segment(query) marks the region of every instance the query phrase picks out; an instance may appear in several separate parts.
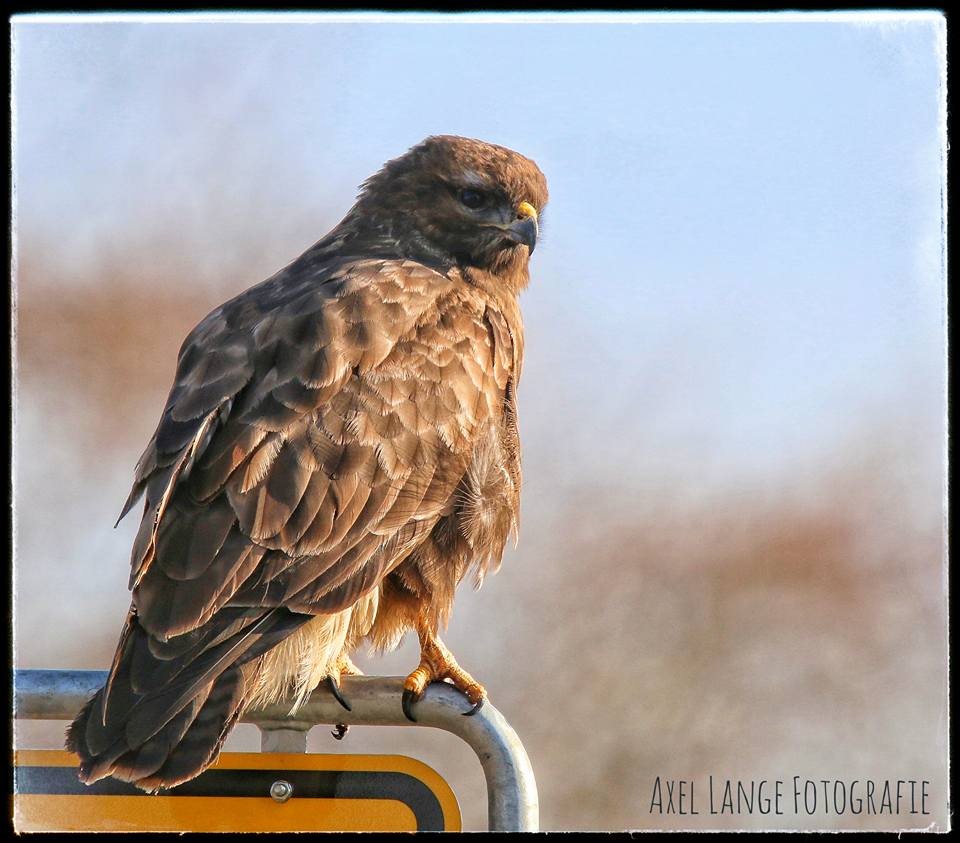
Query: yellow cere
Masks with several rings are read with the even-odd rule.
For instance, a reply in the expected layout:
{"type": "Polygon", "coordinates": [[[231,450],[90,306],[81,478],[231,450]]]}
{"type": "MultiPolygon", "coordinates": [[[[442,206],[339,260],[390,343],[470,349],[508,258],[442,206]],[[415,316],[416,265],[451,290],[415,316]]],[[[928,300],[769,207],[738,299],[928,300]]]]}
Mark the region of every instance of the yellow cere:
{"type": "Polygon", "coordinates": [[[524,218],[532,217],[536,221],[538,217],[536,209],[528,202],[525,201],[520,203],[517,209],[517,213],[519,217],[524,218]]]}

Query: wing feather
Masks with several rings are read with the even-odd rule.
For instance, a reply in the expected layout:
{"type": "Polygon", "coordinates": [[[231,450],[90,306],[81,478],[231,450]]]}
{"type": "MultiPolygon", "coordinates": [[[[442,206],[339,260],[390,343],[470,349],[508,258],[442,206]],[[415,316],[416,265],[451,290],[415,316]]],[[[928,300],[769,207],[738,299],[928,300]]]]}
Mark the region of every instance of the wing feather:
{"type": "Polygon", "coordinates": [[[234,605],[273,607],[295,598],[300,611],[316,613],[374,586],[452,505],[454,493],[469,464],[473,440],[504,399],[487,373],[494,365],[495,338],[485,314],[489,301],[463,283],[407,261],[356,261],[289,288],[269,281],[221,307],[199,325],[181,348],[176,380],[155,436],[140,462],[134,491],[146,491],[145,510],[131,565],[137,573],[133,599],[141,626],[160,641],[186,635],[234,605]]]}

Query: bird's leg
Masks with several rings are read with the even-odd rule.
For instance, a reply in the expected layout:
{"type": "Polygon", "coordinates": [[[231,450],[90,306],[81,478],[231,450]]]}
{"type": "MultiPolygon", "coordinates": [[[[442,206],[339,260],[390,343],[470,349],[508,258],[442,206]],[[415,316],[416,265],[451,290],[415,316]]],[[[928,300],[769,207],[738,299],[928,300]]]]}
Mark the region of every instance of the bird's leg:
{"type": "Polygon", "coordinates": [[[345,650],[339,654],[336,662],[336,666],[340,676],[347,675],[364,675],[362,670],[355,665],[345,650]]]}
{"type": "Polygon", "coordinates": [[[418,617],[416,627],[420,642],[421,652],[421,660],[418,668],[405,679],[402,703],[404,714],[410,721],[417,722],[412,713],[412,704],[421,698],[428,684],[449,679],[454,686],[464,693],[473,705],[472,710],[463,713],[468,716],[477,713],[483,705],[487,696],[486,689],[458,665],[453,655],[442,642],[436,633],[434,624],[421,613],[418,617]]]}
{"type": "MultiPolygon", "coordinates": [[[[337,700],[347,711],[352,711],[351,707],[342,694],[340,687],[340,680],[343,675],[363,675],[362,671],[354,664],[346,652],[342,651],[337,658],[334,669],[327,677],[328,684],[332,693],[337,700]]],[[[338,740],[342,740],[350,728],[347,724],[338,723],[331,734],[338,740]]]]}

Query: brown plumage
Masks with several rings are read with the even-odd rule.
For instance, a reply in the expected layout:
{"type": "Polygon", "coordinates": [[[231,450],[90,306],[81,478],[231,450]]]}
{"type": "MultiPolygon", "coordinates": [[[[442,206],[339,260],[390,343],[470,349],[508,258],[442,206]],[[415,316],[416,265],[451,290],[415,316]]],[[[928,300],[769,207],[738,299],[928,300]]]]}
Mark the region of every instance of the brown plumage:
{"type": "Polygon", "coordinates": [[[456,586],[472,567],[479,581],[499,564],[506,540],[517,528],[521,474],[516,402],[524,339],[517,295],[528,282],[528,263],[548,189],[536,164],[508,149],[474,140],[444,136],[428,138],[366,181],[356,204],[336,228],[282,271],[217,308],[192,331],[181,348],[175,380],[156,431],[140,459],[122,518],[144,495],[143,517],[131,556],[132,601],[106,687],[91,700],[67,731],[67,746],[81,757],[81,778],[89,783],[110,775],[151,791],[193,778],[214,761],[227,734],[245,708],[287,698],[298,706],[323,679],[355,671],[348,654],[365,641],[380,649],[394,647],[407,629],[417,630],[423,659],[405,683],[409,698],[417,699],[428,682],[449,678],[479,705],[486,693],[456,662],[436,635],[449,618],[456,586]]]}

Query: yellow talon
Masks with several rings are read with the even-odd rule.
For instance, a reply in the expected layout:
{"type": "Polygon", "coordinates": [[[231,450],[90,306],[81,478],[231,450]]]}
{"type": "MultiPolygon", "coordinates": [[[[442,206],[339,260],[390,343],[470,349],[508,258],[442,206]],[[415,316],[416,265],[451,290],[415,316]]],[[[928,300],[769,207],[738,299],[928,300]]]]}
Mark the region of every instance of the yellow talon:
{"type": "Polygon", "coordinates": [[[474,714],[482,707],[487,695],[485,688],[458,665],[452,654],[438,638],[427,630],[421,633],[421,663],[405,680],[402,704],[405,715],[413,722],[412,704],[421,698],[428,684],[439,681],[448,680],[474,704],[469,714],[474,714]]]}

